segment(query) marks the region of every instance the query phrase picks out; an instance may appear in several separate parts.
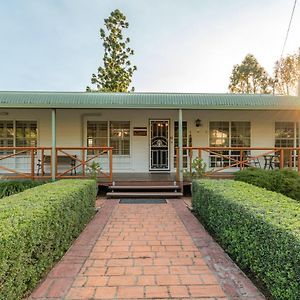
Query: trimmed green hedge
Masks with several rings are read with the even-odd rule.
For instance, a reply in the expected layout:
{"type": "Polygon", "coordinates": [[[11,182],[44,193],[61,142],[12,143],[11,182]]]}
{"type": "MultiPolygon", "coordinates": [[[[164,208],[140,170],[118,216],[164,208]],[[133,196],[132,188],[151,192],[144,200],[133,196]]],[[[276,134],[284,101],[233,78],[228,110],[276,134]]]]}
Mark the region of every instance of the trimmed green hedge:
{"type": "Polygon", "coordinates": [[[249,168],[242,171],[236,172],[235,176],[235,180],[246,182],[266,189],[280,193],[296,200],[300,202],[300,177],[298,173],[294,171],[288,169],[276,170],[267,170],[255,168],[249,168]]]}
{"type": "Polygon", "coordinates": [[[241,268],[252,273],[259,281],[263,283],[275,299],[281,299],[296,300],[300,299],[300,203],[283,195],[262,189],[246,183],[229,180],[195,180],[192,187],[193,195],[192,202],[194,210],[206,227],[241,268]]]}
{"type": "Polygon", "coordinates": [[[12,180],[14,181],[8,180],[4,180],[6,181],[0,181],[0,199],[4,197],[12,195],[18,193],[23,192],[23,191],[40,185],[45,183],[46,182],[38,181],[34,181],[28,180],[22,181],[18,181],[12,180]]]}
{"type": "Polygon", "coordinates": [[[33,289],[44,274],[52,267],[55,262],[59,260],[70,246],[73,240],[77,237],[94,214],[95,209],[96,189],[95,181],[89,180],[62,180],[54,183],[50,183],[27,190],[21,193],[4,198],[0,202],[0,299],[10,300],[21,299],[29,291],[33,289]]]}

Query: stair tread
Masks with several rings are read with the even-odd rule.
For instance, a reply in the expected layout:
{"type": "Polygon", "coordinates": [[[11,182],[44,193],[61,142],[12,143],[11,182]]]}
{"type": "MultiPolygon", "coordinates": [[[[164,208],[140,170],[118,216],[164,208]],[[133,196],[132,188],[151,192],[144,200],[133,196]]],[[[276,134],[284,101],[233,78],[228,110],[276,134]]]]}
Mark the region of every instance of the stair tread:
{"type": "Polygon", "coordinates": [[[133,185],[127,186],[122,186],[118,185],[112,186],[114,185],[107,187],[110,189],[115,189],[122,190],[131,189],[135,189],[139,190],[146,189],[179,189],[180,187],[176,185],[177,186],[170,186],[172,185],[164,186],[146,186],[148,185],[138,186],[133,185]]]}
{"type": "Polygon", "coordinates": [[[109,192],[105,195],[110,196],[124,196],[128,197],[133,196],[144,196],[142,197],[149,196],[174,196],[179,197],[183,196],[183,193],[179,192],[109,192]]]}

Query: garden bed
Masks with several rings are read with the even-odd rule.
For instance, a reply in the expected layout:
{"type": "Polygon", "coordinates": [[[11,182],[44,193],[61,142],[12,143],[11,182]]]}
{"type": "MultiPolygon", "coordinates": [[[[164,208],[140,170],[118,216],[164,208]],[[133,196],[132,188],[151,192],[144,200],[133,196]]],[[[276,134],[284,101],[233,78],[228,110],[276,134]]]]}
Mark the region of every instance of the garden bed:
{"type": "Polygon", "coordinates": [[[18,194],[3,198],[0,202],[0,299],[22,299],[26,293],[33,289],[44,274],[49,271],[55,262],[59,260],[70,246],[73,240],[77,237],[94,214],[95,209],[96,189],[95,181],[89,180],[62,180],[54,183],[50,183],[30,189],[18,194]]]}
{"type": "Polygon", "coordinates": [[[207,228],[222,246],[243,270],[250,271],[267,289],[274,299],[286,299],[293,300],[300,299],[300,204],[296,201],[280,194],[265,190],[246,183],[228,180],[201,180],[193,182],[193,193],[192,204],[197,215],[207,228]]]}

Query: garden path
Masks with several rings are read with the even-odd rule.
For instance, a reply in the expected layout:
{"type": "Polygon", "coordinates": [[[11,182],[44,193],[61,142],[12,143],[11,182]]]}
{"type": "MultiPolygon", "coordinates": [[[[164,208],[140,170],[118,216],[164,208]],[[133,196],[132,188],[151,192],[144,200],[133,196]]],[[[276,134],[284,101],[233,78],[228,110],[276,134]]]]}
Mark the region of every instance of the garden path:
{"type": "Polygon", "coordinates": [[[28,299],[177,299],[265,299],[251,282],[236,266],[217,244],[213,240],[197,220],[186,207],[182,200],[169,200],[167,204],[119,204],[117,200],[101,201],[101,209],[79,237],[63,258],[53,269],[46,278],[32,294],[28,299]]]}

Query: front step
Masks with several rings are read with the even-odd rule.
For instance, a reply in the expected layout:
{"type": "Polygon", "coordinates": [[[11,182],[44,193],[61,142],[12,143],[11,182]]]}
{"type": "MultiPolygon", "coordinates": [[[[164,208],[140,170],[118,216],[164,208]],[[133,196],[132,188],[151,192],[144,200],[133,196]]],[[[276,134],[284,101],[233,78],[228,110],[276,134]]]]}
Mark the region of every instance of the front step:
{"type": "Polygon", "coordinates": [[[109,192],[105,195],[107,195],[107,197],[118,198],[128,198],[133,197],[131,198],[141,197],[145,198],[146,197],[151,197],[158,198],[156,197],[163,198],[170,198],[181,197],[184,195],[180,192],[109,192]]]}
{"type": "Polygon", "coordinates": [[[175,190],[180,189],[180,187],[176,185],[172,186],[173,185],[163,186],[158,186],[160,185],[154,186],[143,186],[134,185],[126,186],[118,185],[113,185],[108,187],[110,188],[108,189],[115,190],[146,190],[144,189],[151,190],[175,190]]]}
{"type": "Polygon", "coordinates": [[[139,197],[148,198],[150,197],[155,198],[169,198],[182,197],[183,195],[180,190],[180,186],[176,185],[176,182],[174,182],[174,185],[149,185],[149,183],[142,185],[136,185],[132,184],[126,185],[118,185],[114,184],[108,187],[110,191],[106,195],[107,197],[118,198],[135,198],[139,197]]]}

